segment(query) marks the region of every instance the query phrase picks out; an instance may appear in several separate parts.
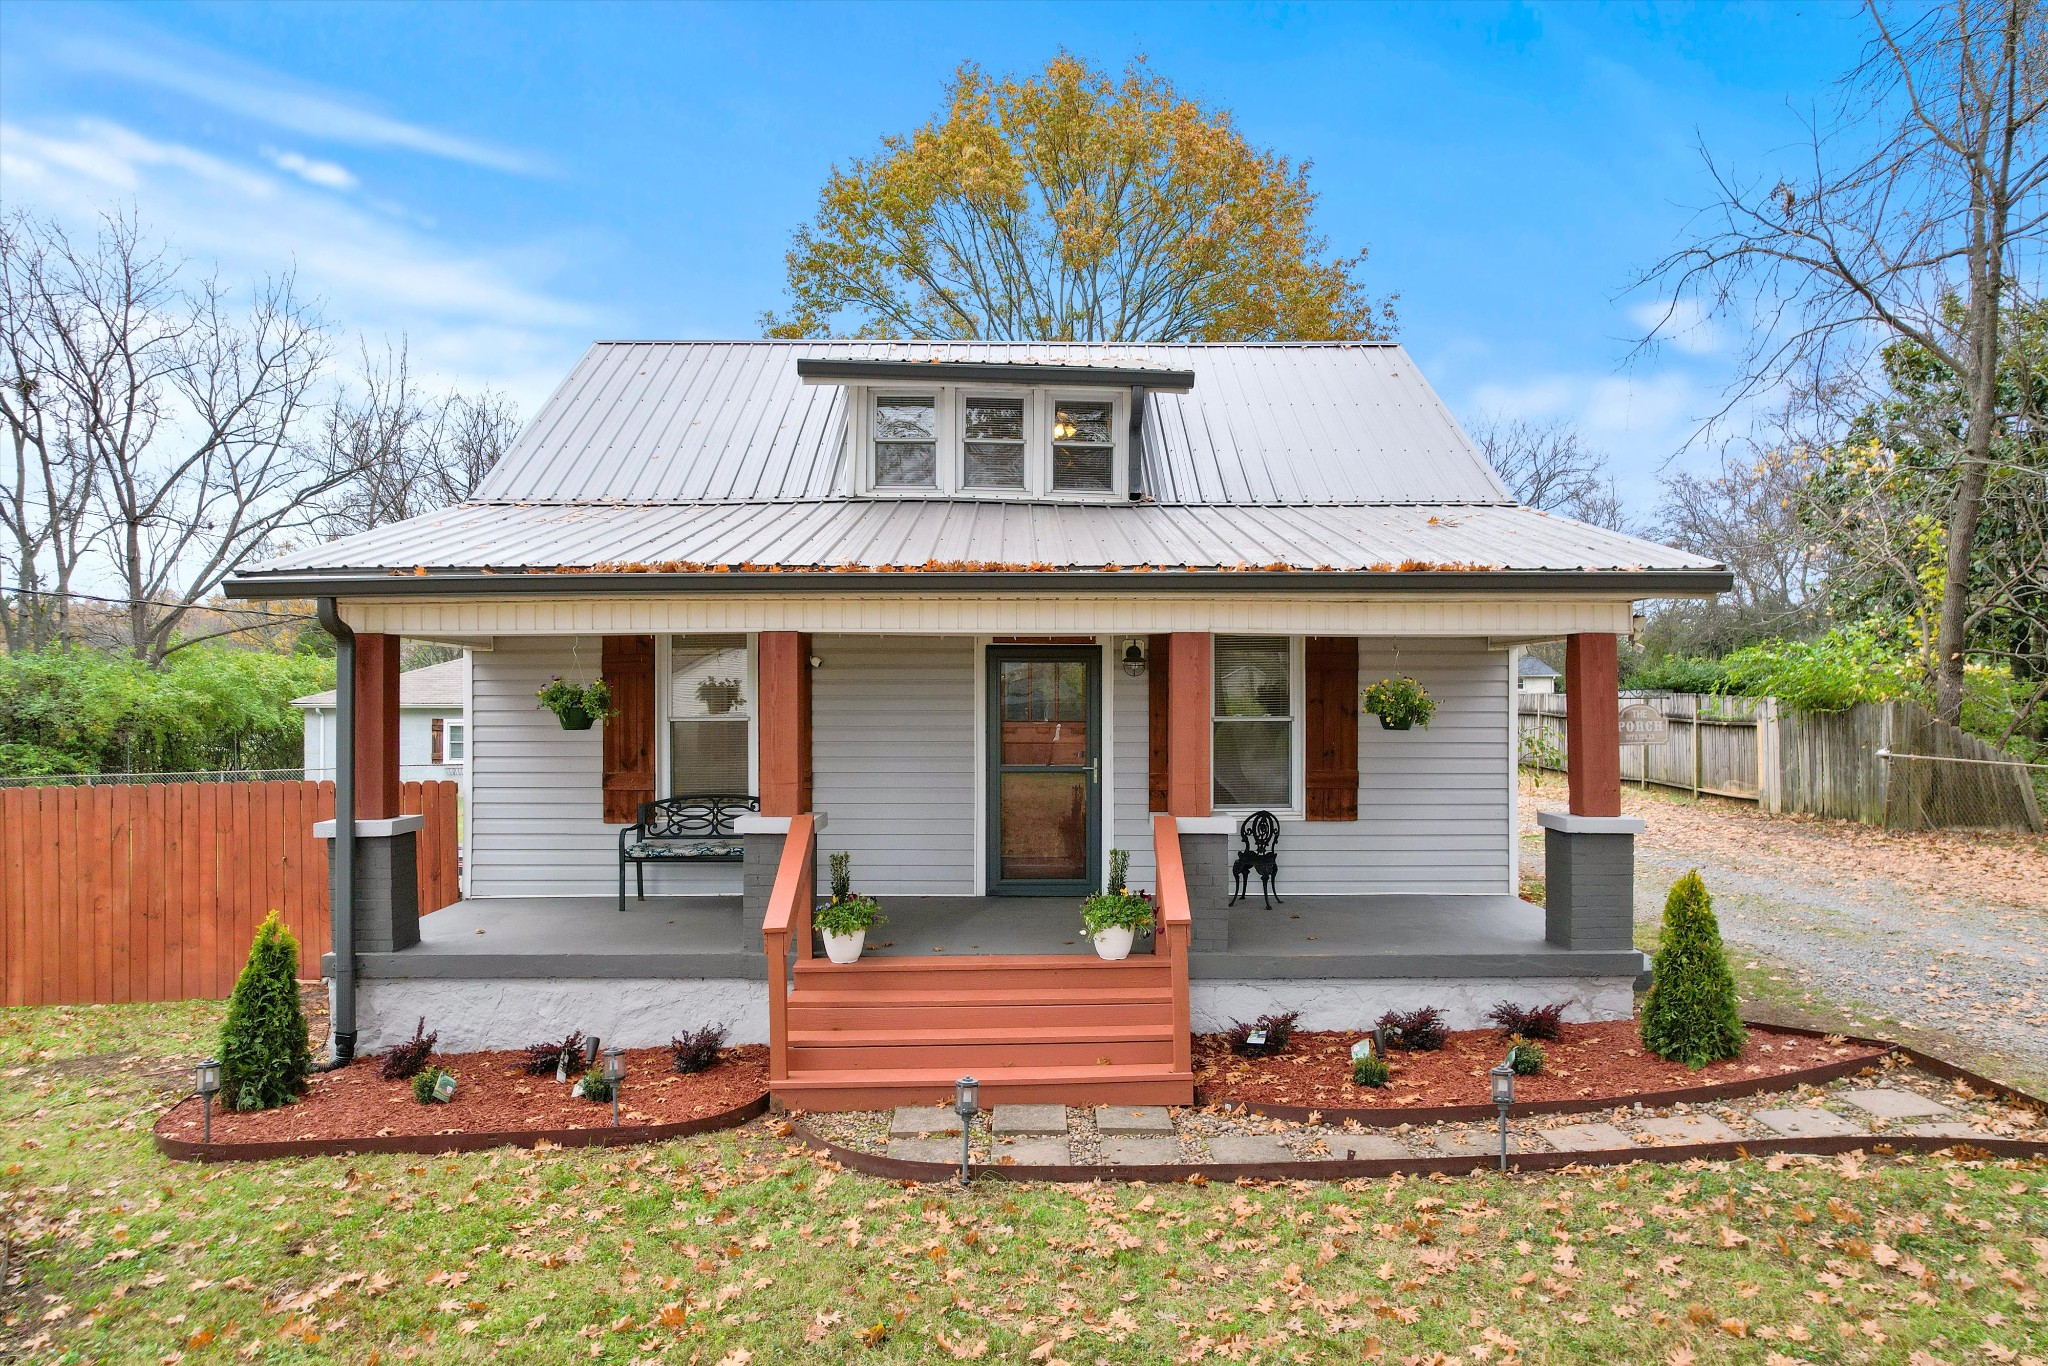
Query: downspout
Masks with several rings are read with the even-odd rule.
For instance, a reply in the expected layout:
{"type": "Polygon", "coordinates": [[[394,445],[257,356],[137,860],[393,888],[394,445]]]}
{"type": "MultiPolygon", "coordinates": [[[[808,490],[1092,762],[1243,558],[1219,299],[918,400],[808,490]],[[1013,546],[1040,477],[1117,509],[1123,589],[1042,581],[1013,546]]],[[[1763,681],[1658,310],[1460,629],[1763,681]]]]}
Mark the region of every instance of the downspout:
{"type": "Polygon", "coordinates": [[[1134,501],[1142,500],[1146,494],[1143,485],[1143,424],[1146,389],[1141,385],[1133,385],[1131,389],[1131,401],[1129,429],[1128,497],[1134,501]]]}
{"type": "Polygon", "coordinates": [[[337,642],[337,673],[335,740],[335,801],[333,897],[330,920],[334,969],[332,1012],[333,1047],[331,1060],[314,1070],[331,1071],[351,1063],[357,1036],[356,1011],[356,962],[353,936],[355,827],[356,638],[351,628],[342,620],[333,597],[317,598],[318,621],[337,642]]]}

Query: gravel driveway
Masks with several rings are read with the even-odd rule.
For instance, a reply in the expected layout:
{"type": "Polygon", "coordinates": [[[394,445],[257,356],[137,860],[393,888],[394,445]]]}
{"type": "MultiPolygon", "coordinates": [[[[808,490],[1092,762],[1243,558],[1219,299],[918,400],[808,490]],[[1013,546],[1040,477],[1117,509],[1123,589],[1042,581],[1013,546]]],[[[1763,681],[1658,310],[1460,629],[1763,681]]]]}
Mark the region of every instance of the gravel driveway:
{"type": "MultiPolygon", "coordinates": [[[[1714,899],[1723,934],[1739,964],[1767,969],[1788,979],[1784,995],[1796,1002],[1803,993],[1846,1016],[1849,1025],[1897,1022],[1927,1036],[1954,1038],[1971,1054],[2011,1061],[2015,1082],[2048,1080],[2048,840],[1987,833],[1890,832],[1849,822],[1764,814],[1743,803],[1627,789],[1623,810],[1646,821],[1647,833],[1637,841],[1638,925],[1657,925],[1668,885],[1692,866],[1700,868],[1714,899]]],[[[1523,785],[1524,873],[1540,876],[1543,852],[1534,812],[1565,805],[1563,784],[1551,778],[1540,791],[1523,785]]]]}

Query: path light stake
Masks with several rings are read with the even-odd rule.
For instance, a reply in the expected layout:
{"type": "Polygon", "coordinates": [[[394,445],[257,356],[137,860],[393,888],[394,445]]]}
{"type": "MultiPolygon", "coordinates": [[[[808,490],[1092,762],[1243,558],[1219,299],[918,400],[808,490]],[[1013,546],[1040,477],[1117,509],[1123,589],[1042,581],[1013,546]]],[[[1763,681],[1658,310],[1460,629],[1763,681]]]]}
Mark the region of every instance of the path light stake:
{"type": "Polygon", "coordinates": [[[962,1122],[963,1143],[962,1148],[961,1176],[964,1187],[970,1180],[969,1166],[972,1122],[979,1112],[978,1097],[978,1082],[970,1075],[962,1077],[956,1084],[955,1112],[962,1122]]]}
{"type": "Polygon", "coordinates": [[[612,1113],[612,1126],[617,1129],[619,1121],[619,1092],[625,1073],[621,1048],[615,1045],[606,1049],[603,1076],[610,1089],[612,1113]]]}
{"type": "Polygon", "coordinates": [[[211,1108],[212,1098],[220,1089],[222,1065],[217,1059],[208,1058],[197,1065],[195,1076],[195,1089],[202,1099],[204,1118],[204,1142],[211,1144],[211,1108]]]}
{"type": "Polygon", "coordinates": [[[1493,1100],[1499,1111],[1500,1156],[1499,1165],[1501,1171],[1506,1172],[1508,1161],[1508,1121],[1509,1111],[1514,1102],[1515,1075],[1509,1062],[1504,1062],[1489,1070],[1493,1100]]]}

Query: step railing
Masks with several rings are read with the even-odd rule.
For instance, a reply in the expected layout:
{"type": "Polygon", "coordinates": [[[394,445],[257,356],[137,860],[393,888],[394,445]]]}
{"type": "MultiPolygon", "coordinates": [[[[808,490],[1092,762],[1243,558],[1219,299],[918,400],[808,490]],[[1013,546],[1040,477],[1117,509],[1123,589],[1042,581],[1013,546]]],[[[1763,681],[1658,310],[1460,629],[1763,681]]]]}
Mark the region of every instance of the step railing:
{"type": "Polygon", "coordinates": [[[1158,813],[1153,819],[1155,862],[1157,877],[1155,930],[1158,952],[1168,963],[1173,999],[1174,1068],[1184,1074],[1192,1070],[1189,962],[1192,920],[1176,817],[1158,813]]]}
{"type": "Polygon", "coordinates": [[[791,817],[764,918],[763,935],[767,966],[771,1058],[770,1071],[771,1085],[788,1079],[788,998],[790,991],[790,953],[793,942],[799,962],[812,957],[812,909],[815,898],[816,829],[814,815],[806,813],[791,817]]]}

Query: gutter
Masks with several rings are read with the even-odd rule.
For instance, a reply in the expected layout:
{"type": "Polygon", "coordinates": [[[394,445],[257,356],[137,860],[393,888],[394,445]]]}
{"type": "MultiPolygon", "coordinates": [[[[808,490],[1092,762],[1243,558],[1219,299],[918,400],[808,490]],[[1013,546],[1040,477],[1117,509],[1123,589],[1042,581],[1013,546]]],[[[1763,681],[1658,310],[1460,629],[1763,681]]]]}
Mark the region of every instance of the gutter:
{"type": "Polygon", "coordinates": [[[1705,597],[1731,590],[1734,578],[1728,569],[1717,567],[1667,570],[1516,570],[1350,571],[1193,570],[1040,572],[1024,571],[758,571],[665,573],[444,570],[414,574],[383,569],[236,575],[223,585],[227,598],[241,600],[319,597],[588,596],[771,593],[789,594],[1131,592],[1153,595],[1183,592],[1252,591],[1370,596],[1423,593],[1451,595],[1506,592],[1593,597],[1705,597]]]}
{"type": "Polygon", "coordinates": [[[331,1015],[333,1046],[331,1060],[315,1070],[327,1071],[345,1067],[352,1061],[357,1036],[356,1003],[357,966],[353,930],[356,829],[355,774],[356,686],[355,672],[356,636],[340,615],[334,596],[319,596],[316,609],[320,623],[336,641],[337,655],[335,786],[335,823],[331,920],[334,992],[331,1015]]]}

